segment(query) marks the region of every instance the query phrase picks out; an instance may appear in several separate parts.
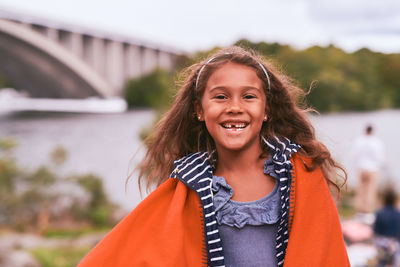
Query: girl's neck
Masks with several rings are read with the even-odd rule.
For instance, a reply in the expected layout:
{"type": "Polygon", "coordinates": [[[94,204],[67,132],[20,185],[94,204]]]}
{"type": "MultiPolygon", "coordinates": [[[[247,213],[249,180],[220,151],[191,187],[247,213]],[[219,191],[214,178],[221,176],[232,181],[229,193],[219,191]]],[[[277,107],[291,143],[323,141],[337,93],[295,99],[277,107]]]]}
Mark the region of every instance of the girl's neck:
{"type": "Polygon", "coordinates": [[[254,148],[241,151],[224,151],[218,150],[218,163],[215,175],[224,177],[227,183],[232,187],[233,191],[232,199],[236,201],[243,202],[253,201],[266,196],[272,191],[276,183],[275,179],[263,173],[263,166],[265,158],[259,158],[262,152],[260,146],[254,148]]]}
{"type": "Polygon", "coordinates": [[[262,169],[263,164],[265,159],[260,158],[262,151],[260,146],[254,146],[246,150],[236,151],[227,150],[221,149],[217,149],[218,153],[218,164],[216,172],[215,170],[215,175],[220,176],[232,176],[232,174],[239,175],[239,176],[257,170],[262,169]]]}

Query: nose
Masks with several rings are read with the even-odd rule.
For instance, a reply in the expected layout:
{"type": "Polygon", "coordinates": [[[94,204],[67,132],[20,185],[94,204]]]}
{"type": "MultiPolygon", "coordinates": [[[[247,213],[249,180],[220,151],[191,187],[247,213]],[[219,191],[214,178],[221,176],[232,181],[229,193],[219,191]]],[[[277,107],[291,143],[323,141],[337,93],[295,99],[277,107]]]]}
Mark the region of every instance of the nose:
{"type": "Polygon", "coordinates": [[[226,112],[231,113],[241,113],[243,110],[242,104],[240,100],[241,99],[233,98],[227,104],[226,112]]]}

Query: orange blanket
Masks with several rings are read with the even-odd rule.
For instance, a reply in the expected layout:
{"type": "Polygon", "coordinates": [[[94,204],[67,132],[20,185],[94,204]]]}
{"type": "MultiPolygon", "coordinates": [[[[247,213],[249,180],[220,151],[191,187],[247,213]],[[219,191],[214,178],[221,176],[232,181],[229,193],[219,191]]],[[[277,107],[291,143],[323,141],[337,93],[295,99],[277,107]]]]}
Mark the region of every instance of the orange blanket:
{"type": "MultiPolygon", "coordinates": [[[[195,192],[176,179],[170,178],[144,200],[103,239],[81,262],[78,266],[83,267],[111,266],[116,267],[141,266],[206,266],[207,262],[202,225],[202,212],[199,199],[195,192]]],[[[336,208],[326,182],[319,169],[312,172],[307,172],[300,157],[295,156],[293,161],[294,165],[295,191],[294,214],[284,266],[289,267],[311,267],[316,266],[340,267],[350,266],[342,235],[341,228],[336,208]]]]}

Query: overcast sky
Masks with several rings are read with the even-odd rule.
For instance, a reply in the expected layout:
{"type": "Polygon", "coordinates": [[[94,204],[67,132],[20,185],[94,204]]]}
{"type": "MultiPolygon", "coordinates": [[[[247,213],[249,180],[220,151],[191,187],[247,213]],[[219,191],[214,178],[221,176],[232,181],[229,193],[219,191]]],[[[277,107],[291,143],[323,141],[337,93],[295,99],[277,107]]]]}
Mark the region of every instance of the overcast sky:
{"type": "Polygon", "coordinates": [[[348,51],[353,51],[365,46],[375,51],[400,53],[400,0],[235,0],[204,0],[200,1],[180,0],[77,0],[0,0],[0,9],[20,12],[66,23],[128,35],[133,37],[167,45],[190,52],[200,49],[208,49],[216,45],[222,46],[231,44],[240,38],[247,38],[253,41],[277,42],[291,45],[296,48],[305,48],[316,44],[324,46],[332,43],[348,51]]]}

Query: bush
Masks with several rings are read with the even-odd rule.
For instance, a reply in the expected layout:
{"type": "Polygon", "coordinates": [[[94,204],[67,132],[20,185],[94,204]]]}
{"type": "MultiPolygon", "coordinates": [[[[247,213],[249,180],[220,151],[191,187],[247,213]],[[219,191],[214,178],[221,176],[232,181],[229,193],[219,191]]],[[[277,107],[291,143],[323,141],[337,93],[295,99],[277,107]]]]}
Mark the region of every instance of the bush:
{"type": "MultiPolygon", "coordinates": [[[[68,179],[59,175],[56,169],[42,166],[32,171],[22,169],[12,155],[12,150],[18,143],[11,138],[0,138],[0,226],[22,231],[35,231],[44,235],[49,228],[59,225],[72,229],[86,225],[98,227],[106,227],[113,226],[116,222],[112,211],[118,207],[110,201],[106,194],[101,178],[91,174],[73,176],[68,179]],[[70,191],[62,190],[64,186],[71,187],[70,191]]],[[[61,165],[67,158],[68,152],[58,145],[50,155],[55,168],[61,165]]]]}
{"type": "Polygon", "coordinates": [[[108,198],[104,189],[102,180],[98,177],[91,174],[75,177],[76,180],[79,185],[84,188],[86,192],[90,194],[90,200],[87,206],[81,212],[84,218],[88,218],[93,225],[98,227],[107,226],[111,226],[115,223],[112,217],[112,211],[115,206],[108,198]]]}
{"type": "Polygon", "coordinates": [[[147,75],[137,79],[133,79],[128,81],[126,85],[124,90],[125,98],[128,104],[129,108],[140,107],[159,108],[163,106],[168,103],[169,97],[169,91],[172,86],[172,74],[169,73],[161,69],[156,69],[147,75]]]}

